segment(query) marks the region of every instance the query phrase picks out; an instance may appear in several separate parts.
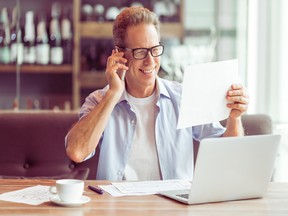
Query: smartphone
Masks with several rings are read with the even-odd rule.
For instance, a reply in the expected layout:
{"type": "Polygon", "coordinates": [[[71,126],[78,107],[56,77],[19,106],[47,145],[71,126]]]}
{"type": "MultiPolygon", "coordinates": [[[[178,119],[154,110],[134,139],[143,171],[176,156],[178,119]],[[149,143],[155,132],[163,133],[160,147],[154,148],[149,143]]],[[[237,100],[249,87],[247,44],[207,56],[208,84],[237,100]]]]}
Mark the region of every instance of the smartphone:
{"type": "MultiPolygon", "coordinates": [[[[125,80],[126,70],[122,70],[121,79],[123,82],[125,80]]],[[[116,46],[115,51],[118,52],[119,52],[118,48],[116,46]]]]}

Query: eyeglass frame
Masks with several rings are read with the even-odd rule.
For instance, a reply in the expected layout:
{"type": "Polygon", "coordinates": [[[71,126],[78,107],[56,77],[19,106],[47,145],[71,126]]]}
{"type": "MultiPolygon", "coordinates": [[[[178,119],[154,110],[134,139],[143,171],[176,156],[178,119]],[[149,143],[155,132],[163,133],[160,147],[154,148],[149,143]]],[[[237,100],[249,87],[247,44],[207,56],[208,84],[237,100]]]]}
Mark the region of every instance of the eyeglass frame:
{"type": "Polygon", "coordinates": [[[164,52],[164,45],[160,44],[149,48],[138,48],[130,49],[132,48],[122,47],[117,45],[116,47],[117,47],[124,50],[128,50],[132,52],[132,54],[133,58],[137,60],[141,60],[146,58],[148,54],[149,51],[150,53],[153,57],[157,57],[161,56],[164,52]],[[135,58],[134,53],[137,50],[145,50],[147,51],[145,56],[142,58],[135,58]],[[153,49],[157,47],[162,47],[162,53],[159,55],[154,56],[152,52],[152,48],[153,49]]]}

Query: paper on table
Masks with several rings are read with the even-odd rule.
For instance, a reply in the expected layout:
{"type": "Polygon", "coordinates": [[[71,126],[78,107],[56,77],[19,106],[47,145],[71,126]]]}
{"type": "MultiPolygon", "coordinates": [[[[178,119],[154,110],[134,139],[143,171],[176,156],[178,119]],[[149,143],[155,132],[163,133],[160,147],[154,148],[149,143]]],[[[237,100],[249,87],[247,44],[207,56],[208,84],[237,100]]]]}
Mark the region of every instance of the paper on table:
{"type": "Polygon", "coordinates": [[[110,183],[113,185],[99,185],[101,188],[113,196],[119,196],[138,195],[143,195],[156,194],[160,192],[172,190],[178,190],[189,189],[191,186],[191,182],[187,180],[162,180],[158,181],[150,181],[128,182],[114,182],[110,183]]]}
{"type": "Polygon", "coordinates": [[[115,186],[111,185],[98,185],[98,187],[99,187],[109,194],[114,197],[128,196],[132,195],[130,196],[133,196],[148,195],[152,193],[126,193],[125,194],[118,190],[115,186]]]}
{"type": "Polygon", "coordinates": [[[53,196],[54,195],[49,192],[49,186],[46,186],[39,185],[31,187],[30,187],[19,190],[9,192],[1,194],[0,196],[0,200],[13,202],[22,203],[33,205],[38,205],[48,201],[51,196],[53,196]]]}
{"type": "Polygon", "coordinates": [[[226,97],[227,92],[233,83],[239,83],[238,74],[238,60],[225,60],[227,61],[222,61],[204,64],[190,65],[185,68],[184,76],[180,111],[177,128],[178,129],[220,121],[229,117],[230,109],[226,107],[227,102],[226,97]]]}

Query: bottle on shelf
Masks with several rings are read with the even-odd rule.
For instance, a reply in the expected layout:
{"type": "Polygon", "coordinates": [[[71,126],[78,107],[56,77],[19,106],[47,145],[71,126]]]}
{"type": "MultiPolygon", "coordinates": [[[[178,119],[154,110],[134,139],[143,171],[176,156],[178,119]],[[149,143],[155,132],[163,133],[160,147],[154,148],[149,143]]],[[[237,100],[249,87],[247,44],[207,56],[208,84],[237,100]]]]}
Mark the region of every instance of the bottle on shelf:
{"type": "Polygon", "coordinates": [[[37,25],[37,29],[36,48],[36,54],[37,52],[36,63],[39,64],[45,65],[49,64],[50,58],[50,48],[48,35],[46,25],[46,17],[44,13],[40,13],[39,16],[37,25]]]}
{"type": "Polygon", "coordinates": [[[34,16],[34,12],[32,11],[28,11],[27,13],[26,11],[25,22],[25,27],[24,46],[24,63],[29,64],[35,64],[36,60],[36,55],[35,36],[35,31],[34,16]]]}
{"type": "Polygon", "coordinates": [[[11,63],[20,65],[23,63],[24,59],[24,48],[22,30],[20,24],[20,10],[16,7],[14,7],[13,10],[12,14],[11,33],[11,48],[10,53],[11,63]]]}
{"type": "Polygon", "coordinates": [[[63,55],[62,38],[60,30],[60,22],[59,22],[61,11],[61,7],[59,2],[54,2],[52,5],[51,12],[52,20],[51,18],[50,25],[50,63],[52,64],[56,64],[58,65],[63,63],[63,55]]]}
{"type": "Polygon", "coordinates": [[[85,41],[85,46],[84,53],[87,66],[86,64],[82,69],[83,71],[85,68],[89,71],[96,71],[98,69],[99,63],[99,53],[97,49],[98,48],[97,43],[97,41],[93,40],[89,40],[85,41]]]}
{"type": "Polygon", "coordinates": [[[19,98],[15,98],[13,101],[12,107],[14,111],[18,111],[19,109],[19,98]]]}
{"type": "Polygon", "coordinates": [[[105,39],[101,40],[98,47],[100,54],[98,63],[99,65],[99,69],[100,71],[104,71],[106,67],[107,58],[109,57],[111,50],[113,50],[114,46],[112,39],[105,39]]]}
{"type": "Polygon", "coordinates": [[[61,20],[61,30],[62,38],[63,56],[63,63],[66,64],[72,64],[72,61],[73,41],[72,24],[70,16],[70,9],[69,7],[65,7],[65,8],[63,11],[62,19],[61,20]]]}
{"type": "Polygon", "coordinates": [[[10,28],[8,16],[8,12],[7,8],[3,8],[1,12],[0,19],[0,63],[5,64],[9,64],[10,62],[10,28]]]}

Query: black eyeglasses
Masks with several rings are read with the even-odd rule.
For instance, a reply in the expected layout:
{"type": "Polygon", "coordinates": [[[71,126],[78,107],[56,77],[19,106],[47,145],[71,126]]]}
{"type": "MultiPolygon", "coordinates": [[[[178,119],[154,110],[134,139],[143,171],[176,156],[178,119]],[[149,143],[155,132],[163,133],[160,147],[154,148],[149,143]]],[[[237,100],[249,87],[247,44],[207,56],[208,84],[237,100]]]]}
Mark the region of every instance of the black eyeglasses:
{"type": "Polygon", "coordinates": [[[134,59],[139,60],[141,60],[147,57],[148,53],[149,50],[150,52],[153,57],[157,57],[162,55],[164,51],[164,46],[162,45],[157,45],[150,48],[136,48],[134,49],[126,48],[118,46],[120,49],[123,49],[131,51],[133,55],[134,59]]]}

